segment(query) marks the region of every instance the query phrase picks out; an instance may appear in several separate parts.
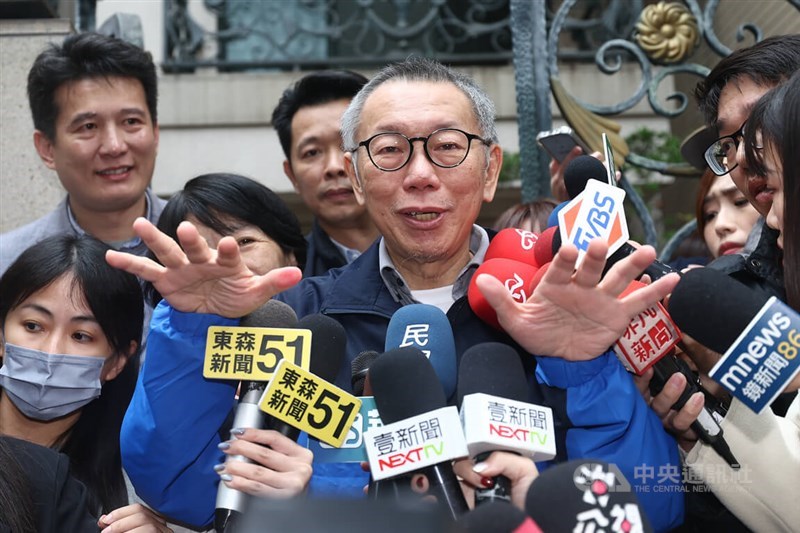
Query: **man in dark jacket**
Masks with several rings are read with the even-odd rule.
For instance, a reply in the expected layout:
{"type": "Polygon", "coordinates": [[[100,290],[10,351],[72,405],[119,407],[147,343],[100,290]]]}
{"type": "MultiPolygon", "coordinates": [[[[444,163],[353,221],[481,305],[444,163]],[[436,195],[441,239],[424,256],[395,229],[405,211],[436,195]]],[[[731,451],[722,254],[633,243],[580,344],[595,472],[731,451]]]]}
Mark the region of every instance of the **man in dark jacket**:
{"type": "MultiPolygon", "coordinates": [[[[764,218],[772,205],[772,191],[766,188],[766,179],[753,173],[747,166],[742,139],[743,128],[754,105],[768,91],[786,80],[800,68],[800,35],[774,36],[752,46],[738,50],[719,62],[704,80],[699,83],[694,93],[707,124],[717,130],[719,137],[703,154],[707,164],[718,175],[729,174],[737,187],[764,218]]],[[[719,257],[707,266],[719,270],[755,290],[784,300],[782,253],[777,244],[777,232],[767,226],[762,218],[756,223],[742,253],[719,257]]],[[[681,374],[671,377],[671,387],[667,387],[652,401],[652,406],[665,420],[665,424],[679,433],[685,433],[699,414],[702,404],[691,405],[687,403],[678,413],[670,411],[683,389],[684,383],[681,374]]],[[[698,347],[694,359],[701,371],[708,372],[718,360],[720,355],[698,347]]],[[[793,397],[792,393],[772,407],[782,416],[793,397]]],[[[694,439],[693,433],[689,431],[690,440],[694,439]]]]}
{"type": "MultiPolygon", "coordinates": [[[[350,265],[299,282],[297,269],[277,269],[261,277],[248,271],[230,240],[221,240],[217,251],[210,250],[187,222],[179,233],[183,248],[142,220],[136,228],[165,265],[111,252],[109,262],[150,280],[165,297],[154,317],[149,356],[123,426],[123,455],[129,476],[146,501],[167,515],[209,515],[214,495],[213,463],[221,461],[216,448],[220,423],[233,402],[221,397],[199,371],[208,323],[235,323],[275,293],[301,316],[322,312],[343,324],[347,337],[347,361],[334,382],[343,388],[350,387],[349,363],[361,349],[383,350],[390,316],[402,306],[418,301],[445,310],[454,332],[457,359],[472,345],[491,340],[514,346],[527,368],[531,400],[553,408],[560,458],[596,457],[615,463],[637,491],[650,520],[658,530],[668,530],[682,522],[683,498],[675,489],[680,480],[677,449],[609,347],[624,333],[633,317],[666,295],[678,280],[674,274],[621,299],[617,297],[656,255],[646,246],[616,265],[600,280],[608,247],[594,240],[576,271],[577,248],[566,244],[557,255],[533,295],[524,303],[515,302],[499,280],[480,275],[475,282],[498,312],[504,332],[485,325],[470,308],[465,293],[488,248],[490,236],[475,223],[482,203],[492,201],[503,158],[494,123],[494,106],[486,93],[470,78],[433,61],[414,58],[385,68],[357,94],[341,119],[346,171],[359,203],[363,204],[383,236],[350,265]],[[152,454],[149,444],[166,440],[190,443],[169,454],[152,454]],[[175,381],[165,386],[176,365],[181,369],[181,387],[194,393],[180,395],[175,381]],[[152,420],[177,420],[181,426],[148,423],[152,420]]],[[[315,464],[315,475],[333,473],[315,464]]]]}
{"type": "Polygon", "coordinates": [[[272,123],[278,134],[285,156],[284,171],[298,194],[314,216],[311,232],[306,237],[308,242],[307,259],[303,269],[305,278],[325,274],[328,270],[346,265],[360,255],[379,235],[364,207],[356,201],[344,168],[344,154],[341,147],[340,124],[341,116],[355,95],[368,80],[355,72],[330,70],[308,74],[285,90],[272,115],[272,123]]]}

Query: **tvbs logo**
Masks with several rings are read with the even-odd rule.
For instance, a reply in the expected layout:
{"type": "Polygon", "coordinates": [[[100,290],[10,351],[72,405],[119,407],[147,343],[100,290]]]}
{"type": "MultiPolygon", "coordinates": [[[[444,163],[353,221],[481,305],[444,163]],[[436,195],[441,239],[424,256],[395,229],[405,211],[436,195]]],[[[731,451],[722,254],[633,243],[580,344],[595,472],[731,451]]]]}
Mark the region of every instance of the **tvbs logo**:
{"type": "Polygon", "coordinates": [[[591,240],[598,238],[605,240],[609,247],[608,256],[615,251],[628,240],[629,235],[623,205],[625,194],[624,190],[595,180],[589,180],[586,189],[559,212],[559,224],[562,241],[574,244],[579,250],[579,262],[583,258],[591,240]]]}

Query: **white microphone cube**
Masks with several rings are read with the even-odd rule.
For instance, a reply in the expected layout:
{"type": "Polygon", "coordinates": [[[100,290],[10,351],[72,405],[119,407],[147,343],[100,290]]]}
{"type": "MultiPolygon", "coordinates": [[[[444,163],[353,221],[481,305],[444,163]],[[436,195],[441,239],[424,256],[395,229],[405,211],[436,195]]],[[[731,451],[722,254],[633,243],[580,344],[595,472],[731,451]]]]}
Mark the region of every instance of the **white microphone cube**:
{"type": "Polygon", "coordinates": [[[511,451],[530,458],[535,461],[551,460],[556,454],[555,435],[552,410],[550,408],[481,393],[466,395],[463,399],[460,415],[469,453],[472,458],[481,453],[495,451],[511,451]]]}

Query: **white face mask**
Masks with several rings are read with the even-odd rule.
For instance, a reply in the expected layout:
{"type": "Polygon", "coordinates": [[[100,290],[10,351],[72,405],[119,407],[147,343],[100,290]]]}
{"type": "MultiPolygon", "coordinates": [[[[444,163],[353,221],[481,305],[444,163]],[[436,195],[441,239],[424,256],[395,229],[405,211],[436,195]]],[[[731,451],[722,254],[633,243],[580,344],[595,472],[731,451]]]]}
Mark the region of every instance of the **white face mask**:
{"type": "Polygon", "coordinates": [[[101,388],[100,376],[105,360],[101,357],[55,354],[49,353],[5,343],[5,352],[3,358],[3,365],[0,369],[0,387],[19,410],[29,418],[46,421],[70,414],[100,396],[101,388]]]}

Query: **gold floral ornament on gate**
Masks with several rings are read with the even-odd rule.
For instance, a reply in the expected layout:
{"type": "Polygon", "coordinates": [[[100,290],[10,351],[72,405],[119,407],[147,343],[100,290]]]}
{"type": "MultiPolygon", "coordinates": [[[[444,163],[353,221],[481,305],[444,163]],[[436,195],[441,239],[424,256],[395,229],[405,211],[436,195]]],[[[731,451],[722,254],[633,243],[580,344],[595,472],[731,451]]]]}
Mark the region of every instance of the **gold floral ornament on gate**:
{"type": "Polygon", "coordinates": [[[696,19],[692,14],[683,4],[675,3],[659,2],[648,6],[642,11],[639,21],[636,25],[635,39],[638,44],[650,58],[654,62],[665,64],[679,63],[691,55],[700,41],[700,34],[696,19]]]}

